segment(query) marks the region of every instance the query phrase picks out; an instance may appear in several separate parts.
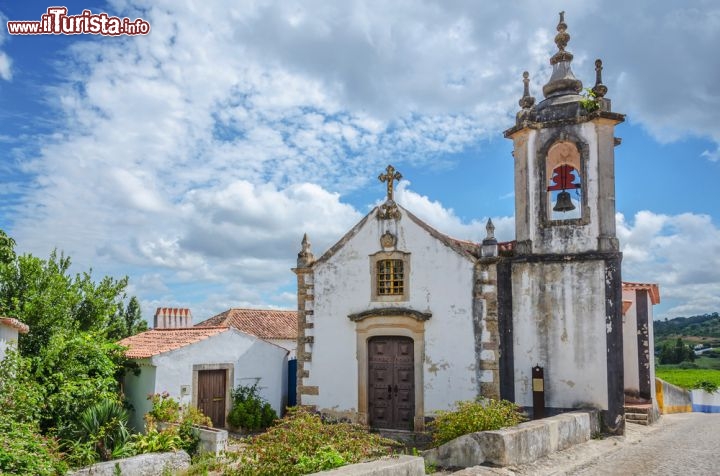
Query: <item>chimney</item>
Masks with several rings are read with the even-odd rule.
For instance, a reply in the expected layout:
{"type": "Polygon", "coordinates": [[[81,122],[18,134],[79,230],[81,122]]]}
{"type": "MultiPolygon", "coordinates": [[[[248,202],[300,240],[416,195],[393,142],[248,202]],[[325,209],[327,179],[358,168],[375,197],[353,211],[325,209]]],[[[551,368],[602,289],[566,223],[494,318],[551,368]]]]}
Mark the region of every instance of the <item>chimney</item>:
{"type": "Polygon", "coordinates": [[[192,315],[190,309],[186,308],[180,308],[158,307],[154,316],[154,329],[179,328],[188,328],[192,327],[192,315]]]}

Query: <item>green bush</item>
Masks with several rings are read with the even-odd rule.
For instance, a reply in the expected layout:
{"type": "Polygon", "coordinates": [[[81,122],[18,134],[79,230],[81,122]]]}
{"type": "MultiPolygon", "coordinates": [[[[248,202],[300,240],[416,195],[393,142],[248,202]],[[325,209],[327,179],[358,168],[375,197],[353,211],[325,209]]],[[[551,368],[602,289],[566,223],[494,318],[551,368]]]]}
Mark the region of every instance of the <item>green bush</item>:
{"type": "Polygon", "coordinates": [[[273,476],[277,475],[294,476],[305,474],[346,464],[352,464],[394,453],[393,449],[399,447],[399,443],[368,432],[363,426],[345,423],[324,423],[319,416],[300,409],[291,409],[287,416],[278,421],[264,433],[251,438],[239,454],[236,466],[226,471],[225,475],[244,476],[273,476]]]}
{"type": "Polygon", "coordinates": [[[180,404],[172,398],[170,397],[168,392],[164,392],[161,394],[151,394],[146,398],[152,402],[152,409],[148,414],[158,422],[177,422],[180,418],[180,404]]]}
{"type": "Polygon", "coordinates": [[[153,404],[152,410],[145,415],[147,434],[136,437],[133,443],[133,448],[139,453],[149,452],[146,448],[161,447],[168,447],[159,451],[171,451],[175,449],[183,449],[191,455],[196,454],[200,441],[199,433],[193,426],[198,425],[213,427],[211,420],[198,409],[190,406],[182,406],[165,392],[161,394],[152,394],[147,397],[153,404]],[[160,431],[156,430],[158,422],[167,423],[167,427],[160,431]]]}
{"type": "Polygon", "coordinates": [[[180,436],[176,427],[171,427],[163,431],[159,431],[155,428],[150,428],[143,434],[136,434],[131,437],[131,446],[136,454],[159,452],[165,452],[174,451],[182,448],[182,441],[180,436]]]}
{"type": "Polygon", "coordinates": [[[709,393],[713,393],[717,391],[720,387],[717,382],[713,382],[706,380],[700,380],[695,384],[694,388],[701,389],[709,393]]]}
{"type": "Polygon", "coordinates": [[[113,459],[115,455],[128,453],[124,448],[130,438],[130,433],[128,429],[128,413],[118,401],[111,399],[104,399],[83,411],[79,418],[78,427],[75,434],[75,441],[80,444],[88,443],[95,453],[97,460],[106,461],[113,459]]]}
{"type": "Polygon", "coordinates": [[[516,425],[525,420],[521,414],[519,407],[513,403],[505,400],[484,399],[477,401],[462,401],[456,402],[454,411],[438,411],[435,418],[428,426],[433,436],[433,443],[437,446],[445,443],[463,435],[475,432],[493,430],[516,425]]]}
{"type": "Polygon", "coordinates": [[[0,411],[0,474],[37,475],[41,476],[48,475],[65,474],[68,468],[66,464],[61,458],[57,443],[52,439],[40,435],[37,425],[27,422],[19,421],[0,411]]]}
{"type": "Polygon", "coordinates": [[[232,393],[233,406],[228,416],[228,422],[234,427],[249,432],[261,430],[270,426],[277,417],[276,412],[272,409],[271,405],[258,394],[257,383],[251,386],[245,386],[241,385],[235,388],[232,393]]]}

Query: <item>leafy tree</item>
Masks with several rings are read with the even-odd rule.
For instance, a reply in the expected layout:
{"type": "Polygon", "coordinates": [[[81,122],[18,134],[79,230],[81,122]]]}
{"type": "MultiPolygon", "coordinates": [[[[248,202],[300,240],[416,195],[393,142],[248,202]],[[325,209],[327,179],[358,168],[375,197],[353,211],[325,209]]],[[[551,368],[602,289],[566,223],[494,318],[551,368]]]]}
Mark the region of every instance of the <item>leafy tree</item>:
{"type": "Polygon", "coordinates": [[[49,474],[57,471],[58,445],[68,455],[67,460],[74,463],[107,457],[122,449],[123,429],[112,435],[122,420],[121,416],[108,413],[103,423],[98,420],[97,431],[90,427],[88,418],[99,417],[101,409],[96,408],[94,414],[82,413],[99,402],[104,402],[108,409],[117,409],[121,402],[117,376],[128,366],[122,348],[113,343],[118,339],[139,331],[143,324],[137,299],[131,298],[126,309],[123,304],[128,278],[116,279],[107,276],[95,282],[90,271],[77,274],[70,274],[71,259],[54,250],[46,260],[28,254],[19,256],[14,251],[15,242],[0,230],[0,314],[15,317],[30,326],[30,332],[20,336],[18,349],[0,367],[0,432],[30,440],[27,444],[10,444],[0,436],[0,473],[49,474]],[[39,466],[29,463],[33,458],[37,459],[39,466]]]}
{"type": "Polygon", "coordinates": [[[45,391],[45,410],[40,421],[41,429],[46,433],[55,435],[63,440],[72,439],[73,433],[77,430],[78,418],[84,410],[100,400],[110,400],[119,401],[119,387],[116,377],[117,371],[124,359],[122,348],[89,332],[72,333],[68,332],[57,332],[35,360],[35,379],[45,391]]]}
{"type": "Polygon", "coordinates": [[[117,340],[146,331],[148,328],[147,322],[142,318],[142,314],[140,304],[137,298],[133,295],[125,308],[120,302],[118,311],[112,320],[109,326],[108,336],[117,340]]]}
{"type": "Polygon", "coordinates": [[[665,343],[661,348],[659,357],[661,364],[678,364],[685,361],[694,362],[695,358],[695,354],[693,348],[689,345],[684,344],[681,338],[677,338],[674,348],[669,343],[665,343]]]}
{"type": "Polygon", "coordinates": [[[0,230],[0,263],[5,264],[12,262],[16,258],[15,254],[14,249],[16,243],[12,238],[7,236],[3,230],[0,230]]]}
{"type": "Polygon", "coordinates": [[[34,379],[31,372],[31,360],[21,357],[17,351],[10,350],[0,364],[0,474],[24,474],[45,475],[64,474],[68,466],[62,461],[56,440],[41,435],[38,422],[43,408],[43,389],[34,379]]]}

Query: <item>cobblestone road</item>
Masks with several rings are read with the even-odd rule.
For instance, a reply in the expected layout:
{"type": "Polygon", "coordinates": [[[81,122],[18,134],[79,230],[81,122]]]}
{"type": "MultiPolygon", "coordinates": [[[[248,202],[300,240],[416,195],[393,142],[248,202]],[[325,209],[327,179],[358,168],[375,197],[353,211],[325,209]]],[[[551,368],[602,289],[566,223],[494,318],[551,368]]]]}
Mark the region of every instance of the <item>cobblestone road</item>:
{"type": "Polygon", "coordinates": [[[644,435],[637,441],[629,442],[616,452],[601,456],[582,470],[567,473],[577,475],[720,475],[720,414],[685,413],[663,416],[658,426],[658,430],[644,435]]]}
{"type": "Polygon", "coordinates": [[[580,475],[584,476],[607,475],[643,475],[720,476],[720,414],[684,413],[663,416],[658,423],[648,427],[629,424],[625,437],[614,437],[591,441],[551,455],[532,464],[514,467],[498,468],[479,467],[469,468],[452,474],[456,476],[499,475],[532,475],[543,476],[580,475]]]}

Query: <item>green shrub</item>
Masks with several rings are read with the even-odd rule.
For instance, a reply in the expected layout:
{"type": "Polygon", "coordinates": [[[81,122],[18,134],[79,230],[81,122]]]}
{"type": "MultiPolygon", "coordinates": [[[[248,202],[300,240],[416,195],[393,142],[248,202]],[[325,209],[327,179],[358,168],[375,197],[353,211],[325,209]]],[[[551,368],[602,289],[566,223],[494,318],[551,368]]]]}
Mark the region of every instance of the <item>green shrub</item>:
{"type": "Polygon", "coordinates": [[[193,426],[198,425],[213,427],[211,420],[198,409],[190,406],[182,406],[165,392],[161,394],[148,395],[148,399],[152,401],[153,407],[145,416],[147,430],[146,438],[136,437],[132,447],[139,453],[149,452],[145,449],[159,445],[168,447],[168,449],[159,451],[171,451],[175,449],[183,449],[191,455],[196,454],[200,443],[199,432],[193,426]],[[156,430],[158,422],[169,424],[161,431],[156,430]]]}
{"type": "MultiPolygon", "coordinates": [[[[118,401],[110,399],[104,399],[83,411],[79,418],[78,425],[75,434],[75,441],[80,444],[88,443],[95,453],[96,460],[109,461],[115,455],[127,453],[124,448],[130,437],[130,433],[127,426],[128,422],[128,413],[118,401]]],[[[86,450],[81,446],[74,449],[81,449],[86,450]]]]}
{"type": "Polygon", "coordinates": [[[519,408],[513,403],[505,400],[484,399],[477,401],[462,401],[456,402],[454,411],[438,411],[435,418],[428,426],[433,435],[433,443],[437,446],[445,443],[466,434],[482,431],[494,430],[519,424],[524,420],[519,408]]]}
{"type": "Polygon", "coordinates": [[[0,474],[39,475],[38,476],[64,474],[68,471],[67,465],[61,458],[57,443],[52,439],[41,436],[36,424],[17,420],[0,410],[0,474]]]}
{"type": "Polygon", "coordinates": [[[316,453],[310,456],[306,455],[301,455],[295,466],[298,471],[302,474],[308,474],[327,470],[339,467],[347,463],[340,452],[330,445],[326,445],[318,449],[316,453]]]}
{"type": "Polygon", "coordinates": [[[245,386],[241,385],[235,388],[232,393],[233,406],[228,416],[228,422],[234,427],[249,432],[261,430],[266,428],[271,425],[273,421],[277,419],[277,415],[270,405],[258,394],[257,383],[251,386],[245,386]]]}
{"type": "Polygon", "coordinates": [[[695,384],[694,388],[701,389],[709,393],[713,393],[717,391],[720,387],[718,383],[706,380],[700,380],[695,384]]]}
{"type": "Polygon", "coordinates": [[[136,454],[159,452],[165,452],[174,451],[182,448],[182,441],[180,436],[176,427],[171,427],[160,432],[155,428],[150,428],[143,434],[136,434],[131,437],[131,442],[132,448],[136,454]]]}
{"type": "Polygon", "coordinates": [[[152,409],[148,414],[158,422],[177,422],[180,417],[180,404],[172,398],[170,397],[168,392],[164,392],[161,394],[151,394],[146,398],[152,402],[152,409]]]}
{"type": "Polygon", "coordinates": [[[278,421],[264,433],[251,438],[239,454],[236,467],[227,470],[225,475],[246,476],[273,476],[278,475],[295,476],[330,468],[345,464],[352,464],[390,454],[401,444],[369,432],[362,426],[345,423],[324,423],[319,416],[300,409],[291,409],[287,416],[278,421]]]}

